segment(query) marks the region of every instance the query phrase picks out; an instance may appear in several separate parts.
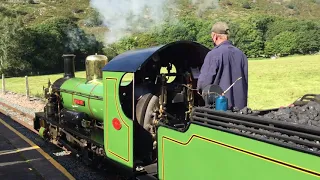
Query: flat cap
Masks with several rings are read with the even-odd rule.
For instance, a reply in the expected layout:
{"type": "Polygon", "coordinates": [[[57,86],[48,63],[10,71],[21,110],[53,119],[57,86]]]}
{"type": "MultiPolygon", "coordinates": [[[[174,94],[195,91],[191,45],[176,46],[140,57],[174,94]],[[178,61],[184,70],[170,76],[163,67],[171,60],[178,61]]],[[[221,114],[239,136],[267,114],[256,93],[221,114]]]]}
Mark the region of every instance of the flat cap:
{"type": "Polygon", "coordinates": [[[213,32],[219,34],[229,34],[229,28],[227,24],[228,23],[222,22],[216,22],[212,27],[211,32],[213,32]]]}

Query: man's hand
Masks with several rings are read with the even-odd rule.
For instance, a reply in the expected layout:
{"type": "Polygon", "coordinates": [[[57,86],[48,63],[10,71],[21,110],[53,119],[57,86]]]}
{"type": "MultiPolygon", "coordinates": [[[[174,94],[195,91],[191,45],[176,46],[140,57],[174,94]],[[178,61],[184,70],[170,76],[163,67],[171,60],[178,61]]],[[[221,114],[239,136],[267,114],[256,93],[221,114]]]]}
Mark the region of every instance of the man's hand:
{"type": "Polygon", "coordinates": [[[200,89],[197,89],[197,95],[198,93],[201,97],[202,95],[200,91],[200,89]]]}

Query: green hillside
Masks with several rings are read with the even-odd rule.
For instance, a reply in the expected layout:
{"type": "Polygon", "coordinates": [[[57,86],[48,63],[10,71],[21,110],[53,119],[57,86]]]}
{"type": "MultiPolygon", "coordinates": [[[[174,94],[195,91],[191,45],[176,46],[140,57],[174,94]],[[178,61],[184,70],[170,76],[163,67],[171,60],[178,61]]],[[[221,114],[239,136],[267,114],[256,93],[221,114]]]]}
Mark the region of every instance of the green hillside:
{"type": "Polygon", "coordinates": [[[110,59],[119,54],[130,49],[143,48],[179,40],[185,40],[196,41],[210,48],[213,47],[209,32],[211,24],[221,20],[229,22],[231,33],[230,40],[250,58],[261,58],[273,56],[285,56],[299,54],[315,54],[320,52],[320,0],[176,0],[159,0],[155,1],[139,0],[128,1],[122,0],[114,1],[96,0],[1,0],[0,9],[0,72],[10,76],[38,75],[43,74],[61,73],[63,68],[61,55],[67,53],[76,54],[76,70],[80,71],[84,69],[84,60],[86,56],[96,53],[103,53],[110,59]]]}
{"type": "MultiPolygon", "coordinates": [[[[170,0],[177,4],[175,11],[179,17],[190,16],[198,17],[204,19],[212,19],[225,17],[229,19],[235,19],[244,18],[248,16],[258,14],[275,15],[290,18],[320,20],[320,0],[218,0],[218,5],[212,6],[202,7],[201,11],[196,4],[192,5],[190,0],[170,0]]],[[[20,16],[23,18],[23,22],[28,26],[38,24],[50,18],[59,16],[72,18],[77,24],[87,32],[94,34],[101,40],[104,32],[108,30],[106,27],[100,26],[96,26],[100,22],[97,22],[97,15],[92,7],[90,7],[90,0],[2,0],[2,4],[0,6],[0,15],[5,16],[20,16]]]]}
{"type": "Polygon", "coordinates": [[[33,26],[41,23],[51,18],[58,17],[63,17],[70,18],[75,21],[78,25],[89,33],[96,34],[100,35],[100,39],[102,38],[101,36],[108,28],[104,27],[95,26],[95,22],[97,14],[94,9],[90,7],[89,0],[2,0],[0,7],[0,16],[22,17],[23,21],[26,26],[33,26]]]}

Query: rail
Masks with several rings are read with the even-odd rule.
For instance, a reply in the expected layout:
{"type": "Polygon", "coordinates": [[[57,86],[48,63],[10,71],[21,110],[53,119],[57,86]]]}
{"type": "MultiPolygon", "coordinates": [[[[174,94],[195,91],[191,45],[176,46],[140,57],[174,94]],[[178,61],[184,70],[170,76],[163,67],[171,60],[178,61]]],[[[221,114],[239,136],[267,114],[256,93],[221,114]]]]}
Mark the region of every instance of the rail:
{"type": "Polygon", "coordinates": [[[5,103],[1,102],[0,101],[0,105],[16,113],[16,115],[9,115],[8,112],[7,112],[0,108],[0,112],[5,115],[11,117],[11,119],[25,127],[31,131],[37,134],[39,134],[33,127],[33,125],[30,125],[23,121],[18,119],[22,116],[25,117],[32,121],[34,121],[34,116],[31,115],[21,111],[20,110],[5,103]]]}

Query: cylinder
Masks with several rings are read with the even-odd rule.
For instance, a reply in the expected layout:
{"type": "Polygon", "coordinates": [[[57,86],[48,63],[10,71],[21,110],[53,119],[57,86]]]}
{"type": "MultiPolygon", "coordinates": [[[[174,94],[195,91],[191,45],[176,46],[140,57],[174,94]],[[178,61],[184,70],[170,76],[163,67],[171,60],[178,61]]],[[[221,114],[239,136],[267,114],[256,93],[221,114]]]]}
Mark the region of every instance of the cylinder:
{"type": "Polygon", "coordinates": [[[216,98],[215,103],[215,108],[216,110],[227,111],[228,105],[228,99],[224,96],[220,96],[216,98]]]}
{"type": "Polygon", "coordinates": [[[55,112],[54,104],[50,103],[48,103],[45,108],[46,113],[47,115],[47,117],[51,117],[54,116],[55,112]]]}
{"type": "Polygon", "coordinates": [[[74,78],[75,76],[75,66],[74,62],[75,56],[74,54],[65,54],[62,56],[64,59],[64,78],[74,78]]]}
{"type": "Polygon", "coordinates": [[[97,55],[92,55],[87,57],[86,60],[86,77],[87,81],[95,80],[98,79],[102,79],[102,69],[107,63],[108,59],[106,56],[102,55],[99,55],[95,54],[97,55]]]}

